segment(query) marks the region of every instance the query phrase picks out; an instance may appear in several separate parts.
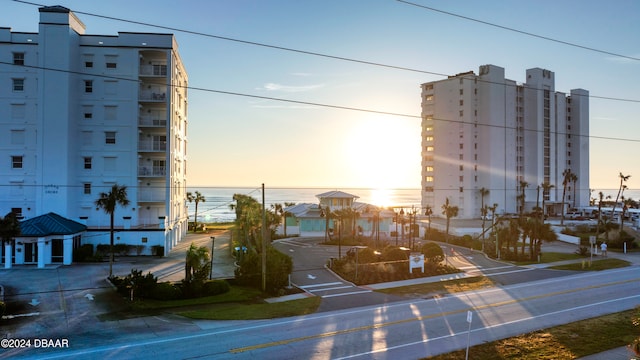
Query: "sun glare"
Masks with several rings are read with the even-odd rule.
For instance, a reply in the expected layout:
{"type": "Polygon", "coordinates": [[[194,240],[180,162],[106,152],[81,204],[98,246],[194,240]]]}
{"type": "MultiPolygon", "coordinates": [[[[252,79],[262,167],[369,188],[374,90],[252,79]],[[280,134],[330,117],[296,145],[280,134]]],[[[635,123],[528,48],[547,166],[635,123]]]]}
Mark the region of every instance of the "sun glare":
{"type": "Polygon", "coordinates": [[[371,189],[371,203],[376,206],[383,207],[391,206],[392,190],[386,189],[371,189]]]}
{"type": "Polygon", "coordinates": [[[352,181],[356,187],[365,187],[375,189],[389,189],[419,186],[420,174],[420,127],[408,121],[391,117],[382,116],[354,121],[350,133],[349,140],[345,143],[343,154],[348,160],[352,181]]]}

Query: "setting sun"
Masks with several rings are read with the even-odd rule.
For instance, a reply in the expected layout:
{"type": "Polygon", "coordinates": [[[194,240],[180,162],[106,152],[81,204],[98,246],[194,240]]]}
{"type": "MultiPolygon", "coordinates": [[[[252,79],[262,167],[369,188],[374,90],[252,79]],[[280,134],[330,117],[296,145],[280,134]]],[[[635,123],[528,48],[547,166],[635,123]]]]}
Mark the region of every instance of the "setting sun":
{"type": "Polygon", "coordinates": [[[389,189],[415,187],[420,178],[420,154],[419,143],[413,140],[420,137],[420,123],[412,119],[401,119],[379,115],[371,117],[354,120],[348,141],[344,145],[343,155],[349,159],[354,179],[350,179],[360,187],[366,187],[376,189],[389,189]]]}

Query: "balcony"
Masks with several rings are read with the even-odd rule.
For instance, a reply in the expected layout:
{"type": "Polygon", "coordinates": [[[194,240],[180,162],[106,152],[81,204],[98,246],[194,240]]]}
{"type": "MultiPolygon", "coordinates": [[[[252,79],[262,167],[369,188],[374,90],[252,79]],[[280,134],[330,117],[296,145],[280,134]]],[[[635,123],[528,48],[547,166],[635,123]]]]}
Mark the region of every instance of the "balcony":
{"type": "Polygon", "coordinates": [[[167,65],[165,64],[154,64],[150,65],[140,65],[139,71],[139,75],[141,76],[158,77],[166,77],[167,75],[167,65]]]}
{"type": "Polygon", "coordinates": [[[138,169],[138,176],[143,177],[162,177],[166,176],[166,167],[162,166],[139,166],[138,169]]]}
{"type": "Polygon", "coordinates": [[[167,121],[164,116],[163,118],[164,112],[159,112],[156,114],[152,113],[139,116],[139,126],[144,127],[159,127],[163,128],[166,127],[167,121]]]}
{"type": "Polygon", "coordinates": [[[152,203],[157,202],[165,202],[166,198],[164,188],[156,189],[143,189],[145,188],[139,190],[138,195],[138,202],[152,203]]]}
{"type": "Polygon", "coordinates": [[[166,90],[167,89],[158,87],[158,88],[140,91],[139,98],[140,101],[151,102],[162,102],[166,101],[166,90]]]}
{"type": "Polygon", "coordinates": [[[145,141],[139,141],[138,144],[138,151],[151,152],[165,152],[167,148],[166,143],[166,141],[152,140],[149,140],[145,141]]]}

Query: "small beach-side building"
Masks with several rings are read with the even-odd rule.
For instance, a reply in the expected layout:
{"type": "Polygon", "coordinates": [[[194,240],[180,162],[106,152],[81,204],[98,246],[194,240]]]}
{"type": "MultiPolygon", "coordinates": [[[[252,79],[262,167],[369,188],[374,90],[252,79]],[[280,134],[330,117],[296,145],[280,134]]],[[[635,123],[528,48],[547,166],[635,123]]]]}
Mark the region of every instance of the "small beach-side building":
{"type": "MultiPolygon", "coordinates": [[[[394,218],[394,212],[377,206],[356,201],[359,197],[355,195],[335,190],[316,195],[319,201],[317,204],[311,203],[303,203],[284,208],[285,213],[286,235],[319,237],[339,235],[346,236],[355,234],[366,236],[376,236],[376,228],[379,235],[384,237],[389,236],[389,230],[394,218]]],[[[279,226],[277,230],[278,234],[284,234],[284,226],[279,226]]]]}
{"type": "Polygon", "coordinates": [[[87,228],[84,224],[65,218],[55,213],[49,212],[20,222],[20,235],[13,240],[5,243],[2,249],[2,259],[5,269],[9,269],[14,265],[35,265],[39,268],[43,268],[47,265],[55,264],[64,265],[71,265],[73,258],[73,250],[80,246],[82,237],[87,228]]]}

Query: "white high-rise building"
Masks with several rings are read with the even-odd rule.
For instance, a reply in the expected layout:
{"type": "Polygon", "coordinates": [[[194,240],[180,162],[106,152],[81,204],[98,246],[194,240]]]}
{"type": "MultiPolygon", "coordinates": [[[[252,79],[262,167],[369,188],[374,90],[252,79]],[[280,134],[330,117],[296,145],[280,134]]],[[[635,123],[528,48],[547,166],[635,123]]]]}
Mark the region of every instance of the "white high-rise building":
{"type": "Polygon", "coordinates": [[[422,84],[422,207],[431,206],[434,214],[440,214],[447,197],[452,205],[460,207],[458,218],[480,218],[482,204],[489,206],[497,204],[497,214],[525,212],[544,205],[546,214],[559,214],[563,209],[589,205],[589,92],[581,89],[572,90],[569,95],[555,91],[554,72],[538,68],[526,70],[526,83],[520,84],[505,78],[504,68],[492,65],[480,66],[478,75],[472,72],[461,73],[444,80],[422,84]],[[568,169],[578,178],[567,185],[564,206],[562,200],[564,172],[568,169]],[[543,191],[543,184],[554,185],[548,192],[543,191]],[[524,209],[522,199],[524,193],[524,209]]]}
{"type": "MultiPolygon", "coordinates": [[[[115,213],[116,243],[133,245],[144,255],[164,247],[165,253],[181,240],[187,229],[186,187],[187,105],[187,74],[180,58],[176,41],[172,34],[118,32],[118,36],[85,34],[85,26],[67,7],[40,7],[39,33],[12,32],[10,28],[0,28],[0,98],[0,212],[2,217],[11,210],[25,220],[49,213],[53,213],[88,226],[82,238],[74,240],[74,247],[84,244],[109,244],[109,216],[94,205],[101,192],[109,192],[113,184],[126,185],[130,202],[128,207],[118,207],[115,213]]],[[[16,244],[12,251],[31,251],[16,244]]]]}

